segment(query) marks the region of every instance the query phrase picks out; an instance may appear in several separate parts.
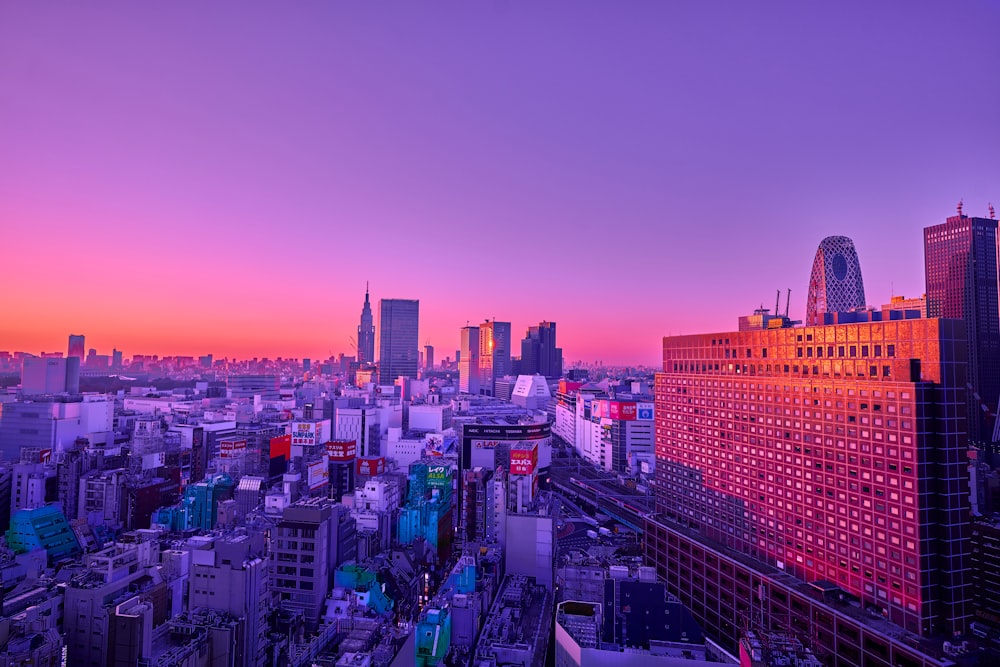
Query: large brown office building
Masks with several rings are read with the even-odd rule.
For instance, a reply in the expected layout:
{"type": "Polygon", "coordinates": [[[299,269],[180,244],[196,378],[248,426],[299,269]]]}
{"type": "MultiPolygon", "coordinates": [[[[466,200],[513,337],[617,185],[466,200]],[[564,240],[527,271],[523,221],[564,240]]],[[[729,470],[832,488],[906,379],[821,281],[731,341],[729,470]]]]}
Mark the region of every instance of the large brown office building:
{"type": "Polygon", "coordinates": [[[1000,438],[994,431],[1000,393],[1000,316],[998,308],[997,220],[962,215],[960,206],[958,215],[947,218],[946,223],[924,228],[926,293],[927,316],[963,319],[966,325],[968,370],[969,438],[973,444],[983,447],[1000,438]]]}
{"type": "Polygon", "coordinates": [[[965,327],[961,321],[937,319],[880,319],[881,313],[827,314],[828,325],[664,338],[663,372],[656,375],[656,514],[647,521],[646,553],[670,588],[695,614],[711,636],[734,648],[743,628],[761,627],[794,631],[833,665],[936,665],[930,639],[964,631],[971,615],[968,540],[968,475],[966,467],[965,327]]]}

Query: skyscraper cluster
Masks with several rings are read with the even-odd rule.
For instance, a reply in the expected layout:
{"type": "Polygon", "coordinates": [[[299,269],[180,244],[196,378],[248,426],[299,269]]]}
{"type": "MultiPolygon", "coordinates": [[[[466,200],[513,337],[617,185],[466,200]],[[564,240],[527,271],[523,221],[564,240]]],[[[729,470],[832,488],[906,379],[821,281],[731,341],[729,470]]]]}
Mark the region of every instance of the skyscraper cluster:
{"type": "MultiPolygon", "coordinates": [[[[880,310],[867,306],[858,255],[851,239],[835,235],[820,242],[809,280],[805,327],[797,327],[786,317],[741,318],[741,330],[663,338],[663,367],[655,379],[656,463],[655,512],[646,518],[645,555],[708,632],[728,646],[738,647],[745,628],[780,628],[798,634],[828,664],[929,664],[919,646],[929,638],[962,638],[992,613],[973,593],[970,498],[984,497],[970,477],[969,459],[989,458],[998,402],[998,288],[996,220],[964,216],[959,214],[924,230],[926,302],[896,298],[880,310]]],[[[944,651],[962,652],[947,642],[944,651]]]]}

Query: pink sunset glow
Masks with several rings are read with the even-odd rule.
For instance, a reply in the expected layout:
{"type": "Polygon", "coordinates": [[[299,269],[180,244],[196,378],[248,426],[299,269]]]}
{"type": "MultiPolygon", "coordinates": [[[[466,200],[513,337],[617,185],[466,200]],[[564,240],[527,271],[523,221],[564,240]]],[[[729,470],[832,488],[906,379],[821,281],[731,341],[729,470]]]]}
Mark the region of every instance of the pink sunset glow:
{"type": "Polygon", "coordinates": [[[461,326],[494,317],[512,322],[516,339],[539,320],[557,321],[565,359],[655,364],[663,335],[735,328],[736,318],[792,288],[791,316],[802,318],[810,265],[820,238],[838,233],[855,239],[871,305],[924,292],[921,229],[950,216],[959,197],[973,215],[983,215],[1000,182],[997,63],[974,45],[993,44],[1000,11],[996,3],[930,4],[906,8],[771,6],[658,3],[450,3],[433,13],[412,4],[324,3],[65,4],[7,3],[0,11],[0,350],[65,351],[67,333],[80,332],[101,352],[310,357],[349,352],[368,280],[374,298],[420,298],[420,342],[435,345],[439,358],[455,354],[461,326]]]}

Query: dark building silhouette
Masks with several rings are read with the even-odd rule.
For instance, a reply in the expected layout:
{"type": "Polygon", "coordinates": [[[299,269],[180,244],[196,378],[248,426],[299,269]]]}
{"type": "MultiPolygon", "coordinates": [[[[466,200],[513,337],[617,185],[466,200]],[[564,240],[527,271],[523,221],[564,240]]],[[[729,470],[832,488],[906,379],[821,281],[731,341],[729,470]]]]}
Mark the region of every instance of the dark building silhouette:
{"type": "Polygon", "coordinates": [[[85,336],[83,335],[70,334],[68,341],[68,355],[66,356],[79,358],[82,364],[85,357],[85,336]]]}
{"type": "Polygon", "coordinates": [[[968,439],[975,445],[998,440],[994,433],[1000,388],[1000,317],[998,309],[997,220],[964,216],[960,206],[958,215],[947,218],[946,223],[924,228],[924,239],[927,316],[960,319],[965,321],[968,344],[968,439]]]}
{"type": "Polygon", "coordinates": [[[375,359],[375,330],[367,285],[366,286],[366,293],[357,334],[357,361],[361,364],[367,364],[374,363],[375,359]]]}
{"type": "Polygon", "coordinates": [[[392,385],[398,377],[417,378],[419,357],[418,346],[419,300],[381,299],[380,310],[379,334],[380,338],[379,381],[381,385],[392,385]]]}
{"type": "Polygon", "coordinates": [[[540,374],[549,378],[557,378],[562,376],[562,350],[556,346],[556,323],[543,321],[537,326],[530,327],[521,343],[521,353],[519,373],[527,375],[540,374]]]}

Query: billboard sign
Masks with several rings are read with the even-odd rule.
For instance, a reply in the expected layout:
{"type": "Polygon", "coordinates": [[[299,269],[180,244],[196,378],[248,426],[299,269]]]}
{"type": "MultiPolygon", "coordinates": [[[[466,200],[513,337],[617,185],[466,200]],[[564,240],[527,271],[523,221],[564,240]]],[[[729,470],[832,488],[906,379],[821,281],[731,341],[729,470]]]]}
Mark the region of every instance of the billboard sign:
{"type": "Polygon", "coordinates": [[[473,440],[473,449],[495,449],[501,442],[497,440],[473,440]]]}
{"type": "Polygon", "coordinates": [[[479,439],[508,440],[520,440],[543,439],[551,436],[551,426],[547,423],[522,425],[492,424],[466,424],[462,427],[464,438],[479,439]]]}
{"type": "Polygon", "coordinates": [[[435,488],[450,488],[451,484],[449,467],[444,465],[430,465],[427,471],[427,482],[430,487],[435,488]]]}
{"type": "Polygon", "coordinates": [[[307,465],[307,482],[309,490],[315,490],[320,488],[329,483],[329,470],[326,458],[312,462],[307,465]]]}
{"type": "Polygon", "coordinates": [[[345,441],[330,441],[325,444],[326,451],[330,459],[338,461],[346,461],[355,458],[357,454],[357,441],[353,440],[345,441]]]}
{"type": "Polygon", "coordinates": [[[636,403],[636,419],[646,421],[650,421],[654,419],[654,403],[636,403]]]}
{"type": "Polygon", "coordinates": [[[315,445],[317,440],[319,430],[318,425],[308,422],[297,422],[293,424],[291,437],[293,445],[315,445]]]}
{"type": "Polygon", "coordinates": [[[631,421],[636,419],[637,404],[633,402],[614,401],[610,401],[608,406],[609,410],[608,415],[612,420],[631,421]]]}
{"type": "Polygon", "coordinates": [[[385,457],[364,457],[356,459],[356,474],[360,476],[374,476],[385,472],[385,457]]]}
{"type": "Polygon", "coordinates": [[[225,458],[229,458],[238,456],[246,451],[247,441],[243,439],[228,438],[219,441],[220,457],[225,458]]]}
{"type": "Polygon", "coordinates": [[[515,448],[510,451],[510,473],[513,475],[531,475],[537,467],[538,461],[538,451],[537,446],[529,448],[515,448]]]}
{"type": "Polygon", "coordinates": [[[290,459],[292,435],[284,435],[270,439],[270,459],[281,457],[287,460],[290,459]]]}

